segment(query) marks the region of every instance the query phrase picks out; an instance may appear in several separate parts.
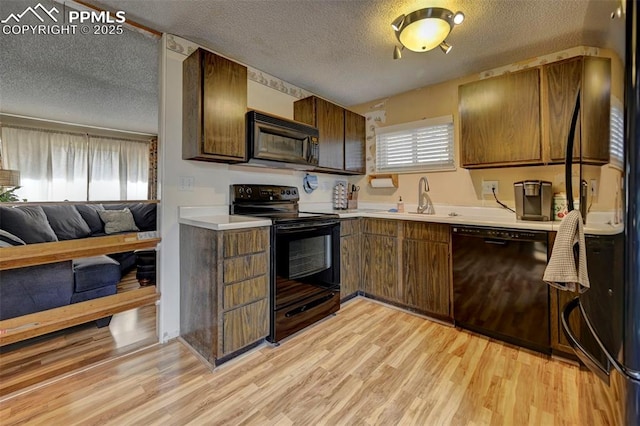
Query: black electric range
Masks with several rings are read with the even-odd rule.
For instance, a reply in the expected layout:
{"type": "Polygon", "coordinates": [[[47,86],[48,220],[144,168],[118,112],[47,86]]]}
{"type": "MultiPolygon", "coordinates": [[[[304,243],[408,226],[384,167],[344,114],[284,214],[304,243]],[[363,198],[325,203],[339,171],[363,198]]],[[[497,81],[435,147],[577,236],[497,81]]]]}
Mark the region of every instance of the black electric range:
{"type": "Polygon", "coordinates": [[[338,311],[340,306],[340,225],[337,214],[307,213],[299,211],[299,192],[297,187],[253,184],[250,185],[230,185],[230,214],[264,217],[272,219],[273,224],[271,232],[270,333],[268,340],[275,343],[338,311]]]}

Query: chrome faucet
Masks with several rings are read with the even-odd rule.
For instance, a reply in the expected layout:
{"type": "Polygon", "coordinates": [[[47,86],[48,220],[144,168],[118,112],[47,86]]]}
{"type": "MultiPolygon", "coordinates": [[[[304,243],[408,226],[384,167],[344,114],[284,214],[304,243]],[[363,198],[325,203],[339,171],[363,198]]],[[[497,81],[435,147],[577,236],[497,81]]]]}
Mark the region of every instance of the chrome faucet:
{"type": "Polygon", "coordinates": [[[429,188],[427,177],[423,175],[419,182],[419,186],[418,203],[417,212],[423,214],[435,214],[435,209],[431,199],[428,194],[429,188]]]}

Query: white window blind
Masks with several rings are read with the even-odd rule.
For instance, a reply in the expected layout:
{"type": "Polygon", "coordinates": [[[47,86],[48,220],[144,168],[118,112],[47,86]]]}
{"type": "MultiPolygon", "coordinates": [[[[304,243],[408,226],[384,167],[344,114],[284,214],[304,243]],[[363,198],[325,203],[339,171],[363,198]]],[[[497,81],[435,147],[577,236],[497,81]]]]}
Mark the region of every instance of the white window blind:
{"type": "Polygon", "coordinates": [[[624,139],[624,111],[622,103],[618,99],[614,97],[611,103],[610,126],[610,161],[611,165],[621,168],[623,167],[624,139]]]}
{"type": "Polygon", "coordinates": [[[451,115],[433,118],[376,129],[376,172],[402,172],[451,170],[455,169],[454,158],[454,134],[453,117],[451,115]]]}

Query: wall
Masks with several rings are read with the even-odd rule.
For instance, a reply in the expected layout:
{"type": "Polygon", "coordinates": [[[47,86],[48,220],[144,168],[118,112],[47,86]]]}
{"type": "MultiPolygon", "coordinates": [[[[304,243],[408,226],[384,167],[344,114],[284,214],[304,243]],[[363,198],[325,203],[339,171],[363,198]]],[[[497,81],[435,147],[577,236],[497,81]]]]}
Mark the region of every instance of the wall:
{"type": "MultiPolygon", "coordinates": [[[[367,122],[367,173],[374,173],[375,137],[371,130],[378,126],[386,126],[446,115],[453,114],[455,127],[455,152],[456,164],[460,164],[458,105],[458,86],[467,83],[507,72],[580,55],[588,55],[608,57],[612,59],[612,95],[623,100],[623,67],[619,58],[614,52],[603,49],[583,47],[571,49],[524,61],[504,67],[399,94],[385,99],[380,99],[350,107],[353,111],[369,116],[367,122]]],[[[459,168],[455,171],[403,174],[399,175],[399,187],[395,189],[374,189],[368,186],[365,178],[351,178],[362,188],[359,200],[375,202],[397,201],[400,195],[406,203],[417,204],[418,183],[420,176],[427,175],[430,183],[430,195],[434,203],[471,206],[497,206],[492,196],[482,196],[481,186],[483,180],[494,180],[499,182],[499,198],[509,205],[514,206],[513,182],[528,179],[539,179],[552,181],[554,193],[564,191],[564,167],[560,165],[550,166],[522,167],[470,170],[459,168]]],[[[591,211],[610,211],[615,207],[616,190],[619,186],[620,173],[618,169],[607,165],[600,167],[584,167],[583,172],[586,179],[598,179],[598,196],[593,199],[591,211]]]]}
{"type": "MultiPolygon", "coordinates": [[[[180,284],[179,279],[179,239],[178,206],[229,206],[229,185],[236,183],[258,183],[301,186],[304,172],[182,160],[182,62],[198,45],[171,35],[164,35],[160,76],[161,85],[159,147],[160,151],[159,170],[159,191],[161,202],[160,225],[162,241],[159,252],[159,279],[158,286],[161,293],[158,321],[160,340],[164,341],[179,335],[180,284]],[[181,177],[193,177],[195,185],[191,190],[185,191],[178,190],[181,177]]],[[[287,118],[293,118],[293,102],[310,94],[256,70],[248,69],[248,108],[261,110],[287,118]]],[[[332,188],[339,176],[318,174],[319,188],[311,194],[301,193],[301,202],[327,202],[331,200],[332,188]]]]}

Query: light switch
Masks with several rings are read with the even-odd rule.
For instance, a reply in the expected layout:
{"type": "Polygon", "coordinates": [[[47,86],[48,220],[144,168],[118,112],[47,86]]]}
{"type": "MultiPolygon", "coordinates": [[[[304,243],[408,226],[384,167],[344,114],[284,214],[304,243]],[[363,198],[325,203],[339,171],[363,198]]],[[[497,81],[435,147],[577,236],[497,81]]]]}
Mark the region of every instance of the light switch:
{"type": "Polygon", "coordinates": [[[191,176],[180,176],[179,179],[179,183],[178,190],[181,191],[193,191],[195,186],[195,177],[191,176]]]}

